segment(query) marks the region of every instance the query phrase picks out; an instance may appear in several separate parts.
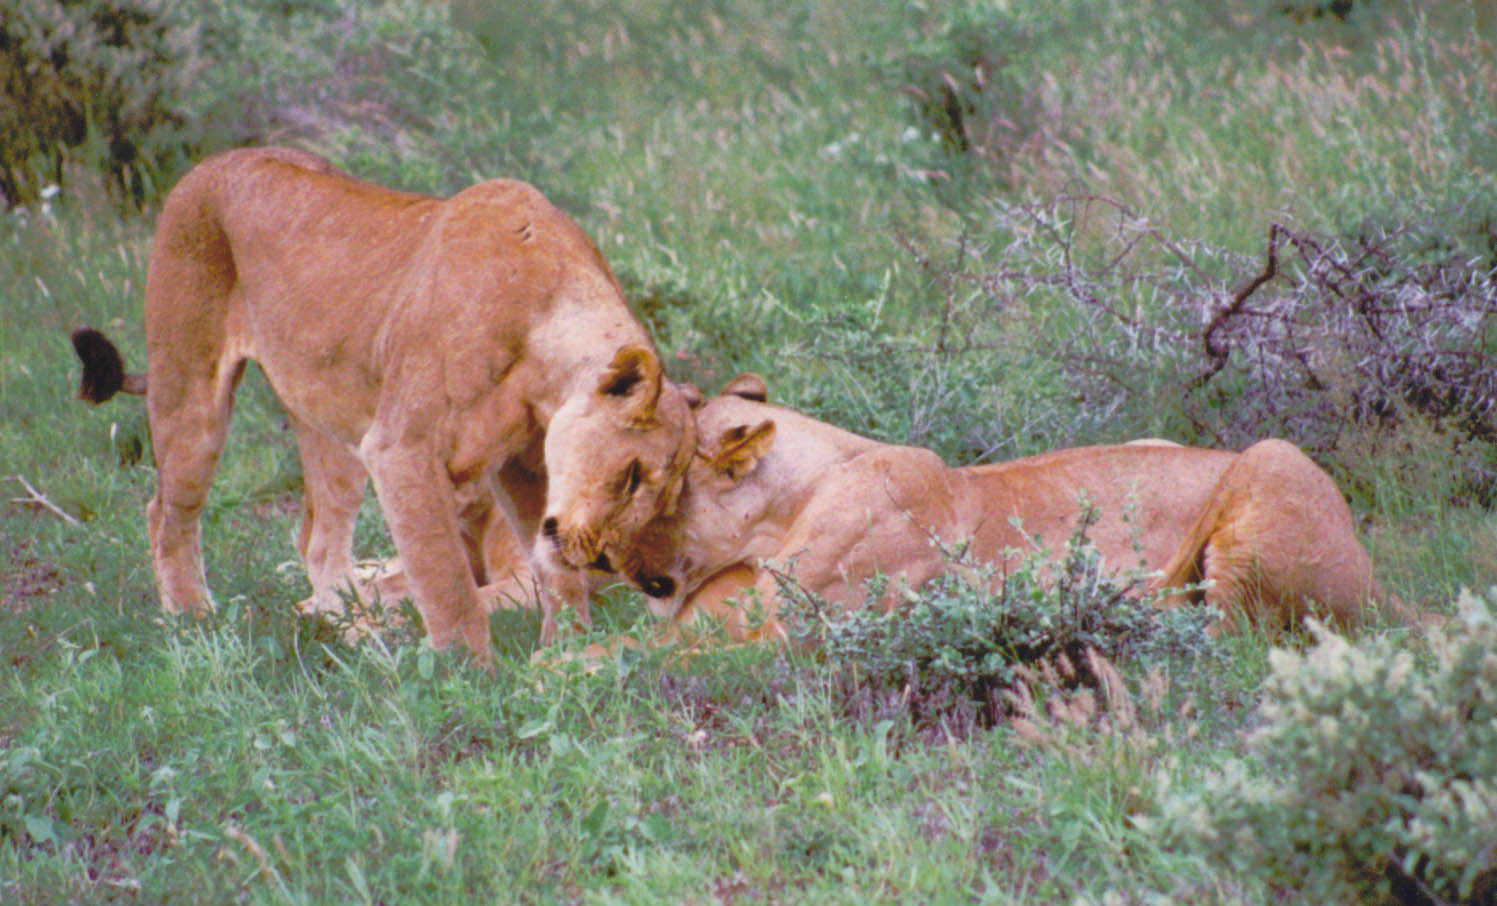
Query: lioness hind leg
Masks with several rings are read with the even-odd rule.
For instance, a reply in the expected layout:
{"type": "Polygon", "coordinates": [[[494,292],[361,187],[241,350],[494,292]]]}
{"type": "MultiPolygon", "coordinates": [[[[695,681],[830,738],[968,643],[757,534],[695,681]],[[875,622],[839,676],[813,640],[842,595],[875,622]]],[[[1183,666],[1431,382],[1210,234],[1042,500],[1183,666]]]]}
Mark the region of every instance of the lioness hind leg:
{"type": "Polygon", "coordinates": [[[1228,619],[1239,613],[1271,625],[1291,625],[1313,615],[1334,617],[1342,627],[1355,626],[1367,616],[1369,602],[1378,602],[1384,595],[1372,575],[1371,560],[1356,535],[1351,513],[1333,480],[1294,445],[1276,439],[1255,443],[1235,459],[1219,481],[1213,495],[1166,569],[1158,586],[1175,588],[1203,579],[1210,583],[1203,597],[1219,607],[1228,619]]]}
{"type": "Polygon", "coordinates": [[[1252,505],[1243,520],[1245,533],[1252,537],[1263,613],[1286,624],[1302,621],[1307,615],[1334,619],[1343,630],[1364,623],[1383,594],[1373,577],[1371,559],[1357,537],[1352,513],[1334,480],[1295,446],[1279,439],[1258,442],[1243,452],[1232,468],[1242,474],[1241,484],[1248,488],[1252,505]]]}
{"type": "Polygon", "coordinates": [[[502,581],[516,575],[527,576],[531,573],[527,551],[521,546],[510,516],[500,500],[494,482],[487,476],[482,476],[457,488],[458,513],[463,542],[476,580],[480,586],[502,581]]]}
{"type": "Polygon", "coordinates": [[[213,375],[167,376],[167,370],[152,359],[148,413],[158,469],[159,488],[147,507],[148,526],[154,569],[162,605],[168,611],[203,615],[215,609],[207,584],[201,550],[200,518],[224,444],[231,416],[234,391],[243,372],[243,361],[213,375]],[[171,386],[176,392],[156,390],[171,386]]]}
{"type": "MultiPolygon", "coordinates": [[[[469,547],[469,557],[477,557],[482,566],[480,598],[486,610],[527,608],[536,610],[541,604],[542,594],[527,551],[522,546],[511,521],[496,499],[481,526],[469,521],[464,529],[464,538],[469,547]]],[[[475,566],[475,576],[480,573],[475,566]]]]}
{"type": "Polygon", "coordinates": [[[235,348],[229,325],[232,294],[238,277],[230,244],[218,220],[212,196],[213,176],[202,168],[190,172],[168,195],[159,218],[149,263],[145,299],[145,323],[148,355],[147,412],[158,470],[159,486],[147,509],[152,560],[162,604],[168,611],[204,614],[214,608],[204,575],[199,521],[228,430],[234,393],[245,367],[246,350],[235,348]]]}
{"type": "Polygon", "coordinates": [[[313,588],[312,597],[299,603],[297,608],[310,615],[343,612],[343,601],[340,593],[353,589],[365,603],[371,603],[367,596],[375,585],[359,580],[354,571],[352,559],[353,535],[368,476],[357,456],[337,439],[293,416],[291,420],[297,436],[305,489],[305,509],[298,537],[298,547],[313,588]]]}

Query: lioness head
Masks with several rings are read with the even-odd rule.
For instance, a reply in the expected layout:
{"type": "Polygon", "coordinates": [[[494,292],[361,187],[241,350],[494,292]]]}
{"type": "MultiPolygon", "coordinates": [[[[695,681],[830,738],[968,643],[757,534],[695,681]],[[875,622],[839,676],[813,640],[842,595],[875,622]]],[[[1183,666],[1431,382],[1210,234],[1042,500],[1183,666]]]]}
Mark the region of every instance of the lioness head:
{"type": "MultiPolygon", "coordinates": [[[[675,616],[723,559],[716,548],[727,534],[718,530],[733,517],[722,510],[728,494],[752,474],[774,444],[776,429],[774,420],[758,418],[742,423],[743,412],[732,411],[732,397],[760,403],[767,401],[767,390],[761,377],[744,373],[728,384],[722,396],[707,404],[698,417],[703,433],[688,470],[680,503],[675,512],[657,517],[635,534],[632,544],[618,547],[616,568],[647,596],[651,612],[660,619],[675,616]]],[[[699,397],[693,397],[693,405],[702,405],[699,397]]]]}
{"type": "Polygon", "coordinates": [[[614,571],[613,552],[628,550],[634,537],[655,519],[670,519],[677,511],[686,472],[696,446],[695,420],[684,391],[664,379],[661,363],[653,351],[636,345],[621,348],[590,393],[576,394],[557,411],[546,430],[545,453],[548,481],[546,513],[541,526],[542,535],[565,566],[614,571]]]}

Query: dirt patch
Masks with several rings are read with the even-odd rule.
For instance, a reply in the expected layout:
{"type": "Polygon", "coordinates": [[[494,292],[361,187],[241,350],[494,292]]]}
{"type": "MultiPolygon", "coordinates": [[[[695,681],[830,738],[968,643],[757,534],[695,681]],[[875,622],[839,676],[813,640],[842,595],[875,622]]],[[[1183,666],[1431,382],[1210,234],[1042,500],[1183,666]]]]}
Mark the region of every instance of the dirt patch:
{"type": "Polygon", "coordinates": [[[37,599],[53,595],[63,587],[65,579],[56,564],[37,557],[34,552],[34,541],[6,534],[0,536],[0,550],[3,554],[5,565],[3,583],[0,587],[0,612],[17,614],[28,610],[37,599]]]}

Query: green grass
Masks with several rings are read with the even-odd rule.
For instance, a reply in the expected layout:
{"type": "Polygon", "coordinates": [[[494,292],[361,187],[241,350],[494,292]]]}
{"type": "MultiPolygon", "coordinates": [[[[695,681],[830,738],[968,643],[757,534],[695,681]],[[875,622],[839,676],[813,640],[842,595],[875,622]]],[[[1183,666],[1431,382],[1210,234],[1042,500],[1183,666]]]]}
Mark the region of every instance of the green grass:
{"type": "MultiPolygon", "coordinates": [[[[84,162],[70,165],[60,196],[0,222],[0,556],[4,563],[0,650],[0,902],[731,902],[1270,903],[1284,895],[1263,878],[1232,876],[1189,847],[1165,848],[1140,820],[1238,754],[1273,640],[1251,633],[1227,639],[1218,665],[1172,679],[1155,704],[1146,678],[1130,670],[1138,714],[1113,728],[1042,721],[1029,732],[964,722],[920,723],[895,701],[849,706],[836,667],[772,648],[715,652],[689,661],[627,656],[593,674],[529,663],[539,620],[527,615],[494,619],[499,666],[487,675],[402,633],[354,648],[293,613],[307,589],[293,550],[300,477],[292,436],[263,379],[248,377],[204,524],[208,573],[222,612],[199,625],[161,619],[146,551],[143,508],[155,482],[141,401],[125,398],[96,409],[71,399],[78,375],[66,334],[81,322],[108,329],[136,370],[144,365],[141,299],[154,210],[121,213],[84,162]],[[19,476],[80,524],[63,521],[9,476],[19,476]]],[[[771,11],[741,0],[578,2],[497,14],[490,4],[393,1],[351,9],[332,2],[200,5],[205,29],[240,36],[195,83],[205,151],[244,133],[305,145],[372,179],[438,194],[498,174],[531,180],[582,222],[623,278],[676,376],[715,388],[742,368],[764,372],[776,399],[887,440],[927,443],[955,461],[1155,433],[1180,424],[1164,387],[1157,408],[1083,418],[1053,354],[1064,324],[1040,292],[996,299],[952,276],[1002,262],[1055,274],[1064,263],[992,218],[996,207],[1075,191],[1111,195],[1172,235],[1213,246],[1252,273],[1271,219],[1334,232],[1457,201],[1497,210],[1491,11],[1454,2],[1426,14],[1392,0],[1359,2],[1350,23],[1291,21],[1271,3],[1231,3],[1218,15],[1194,3],[1073,0],[1066,3],[815,3],[771,11]],[[1020,129],[996,128],[989,155],[954,156],[919,118],[906,90],[909,55],[948,53],[945,22],[1002,23],[1010,35],[983,108],[1020,129]]],[[[1488,511],[1449,493],[1462,461],[1436,440],[1416,437],[1345,464],[1372,490],[1353,501],[1381,576],[1406,599],[1445,607],[1460,587],[1497,583],[1497,527],[1488,511]]],[[[619,591],[598,609],[603,632],[650,625],[636,597],[619,591]]],[[[357,539],[362,553],[389,552],[371,499],[357,539]]],[[[1078,250],[1100,255],[1106,228],[1078,225],[1078,250]]]]}
{"type": "Polygon", "coordinates": [[[1151,807],[1159,748],[1073,734],[1032,746],[1005,732],[921,732],[896,720],[850,723],[815,674],[792,675],[769,651],[727,653],[689,670],[657,663],[610,665],[592,677],[506,659],[494,678],[440,655],[432,665],[417,647],[343,649],[290,626],[230,614],[203,628],[104,627],[91,620],[53,637],[5,698],[28,703],[4,752],[8,810],[30,839],[0,849],[0,866],[20,901],[144,899],[151,901],[451,901],[473,898],[711,901],[760,891],[775,900],[965,899],[965,891],[1046,903],[1111,884],[1173,887],[1192,860],[1171,852],[1130,859],[1125,853],[1149,844],[1128,818],[1151,807]]]}

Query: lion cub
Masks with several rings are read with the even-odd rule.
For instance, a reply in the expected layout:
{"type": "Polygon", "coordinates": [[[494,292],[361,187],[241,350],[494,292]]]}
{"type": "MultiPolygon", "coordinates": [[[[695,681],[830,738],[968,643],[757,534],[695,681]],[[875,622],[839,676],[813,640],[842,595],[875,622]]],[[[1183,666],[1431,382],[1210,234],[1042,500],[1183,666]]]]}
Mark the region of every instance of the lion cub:
{"type": "Polygon", "coordinates": [[[356,579],[350,554],[354,522],[368,478],[373,484],[432,646],[462,642],[484,660],[490,656],[487,613],[478,600],[486,533],[496,506],[525,549],[544,592],[543,643],[554,637],[556,608],[571,603],[587,621],[586,567],[604,565],[653,519],[673,517],[695,441],[694,420],[682,392],[663,377],[662,363],[604,259],[576,223],[523,182],[483,182],[446,199],[395,191],[355,179],[314,154],[267,147],[224,152],[198,163],[166,197],[151,250],[145,300],[148,374],[125,376],[118,352],[97,332],[82,328],[73,339],[85,366],[81,397],[100,403],[119,391],[145,393],[160,484],[148,507],[150,546],[161,603],[168,611],[204,613],[214,608],[202,564],[199,520],[227,433],[234,394],[247,361],[256,361],[284,405],[296,433],[306,486],[306,509],[298,544],[314,589],[308,611],[342,610],[337,591],[356,579]]]}

